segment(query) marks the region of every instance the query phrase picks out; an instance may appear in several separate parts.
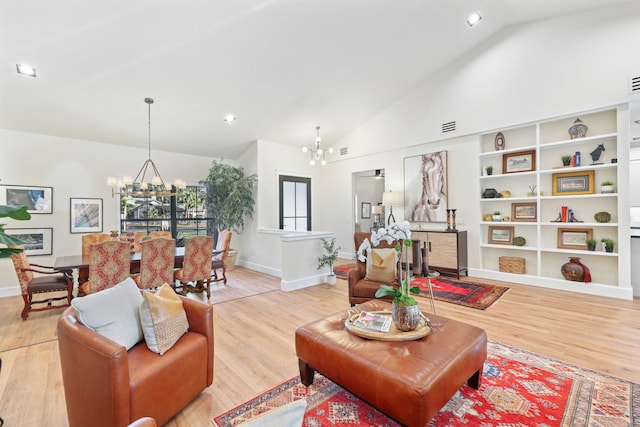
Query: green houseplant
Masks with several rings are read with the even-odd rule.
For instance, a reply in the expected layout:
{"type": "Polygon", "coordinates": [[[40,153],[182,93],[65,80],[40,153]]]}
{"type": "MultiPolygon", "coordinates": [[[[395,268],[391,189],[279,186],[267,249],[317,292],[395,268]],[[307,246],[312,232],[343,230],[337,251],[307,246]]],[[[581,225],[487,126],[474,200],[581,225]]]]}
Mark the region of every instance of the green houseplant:
{"type": "Polygon", "coordinates": [[[594,239],[587,239],[586,243],[589,251],[594,251],[597,243],[598,242],[594,239]]]}
{"type": "MultiPolygon", "coordinates": [[[[6,217],[18,220],[28,220],[32,217],[27,211],[27,206],[14,206],[0,205],[0,217],[6,217]]],[[[0,224],[0,244],[7,246],[24,244],[21,240],[14,237],[4,232],[4,224],[0,224]]],[[[22,249],[18,249],[6,247],[0,247],[0,258],[8,258],[13,254],[22,252],[22,249]]]]}
{"type": "MultiPolygon", "coordinates": [[[[246,175],[243,168],[233,166],[214,160],[206,178],[201,183],[206,187],[206,206],[208,214],[213,220],[208,231],[217,242],[219,231],[226,229],[241,232],[244,228],[245,216],[252,218],[255,203],[254,194],[257,182],[257,174],[246,175]]],[[[227,259],[232,266],[238,251],[230,249],[227,259]]]]}
{"type": "Polygon", "coordinates": [[[612,239],[606,238],[601,239],[601,242],[604,243],[606,252],[613,252],[614,246],[614,242],[612,239]]]}
{"type": "Polygon", "coordinates": [[[322,256],[318,257],[318,270],[323,267],[328,266],[330,271],[327,279],[329,284],[336,284],[336,278],[335,274],[333,270],[333,265],[337,259],[341,247],[336,245],[336,241],[335,237],[330,240],[324,238],[320,238],[325,252],[322,256]]]}
{"type": "MultiPolygon", "coordinates": [[[[378,298],[388,296],[393,297],[392,306],[392,317],[396,328],[402,331],[408,331],[416,329],[419,325],[421,318],[420,310],[417,301],[409,294],[420,294],[420,289],[416,286],[410,286],[411,280],[409,273],[408,254],[405,260],[406,273],[403,279],[402,274],[401,267],[398,272],[400,285],[397,287],[389,285],[381,285],[374,295],[378,298]]],[[[387,228],[380,228],[377,232],[373,232],[371,236],[371,242],[367,239],[364,240],[357,252],[359,260],[364,261],[366,260],[364,253],[366,249],[371,249],[371,244],[376,245],[383,240],[389,243],[398,242],[395,247],[396,252],[402,268],[402,262],[403,246],[410,247],[412,243],[411,236],[410,225],[408,221],[401,221],[393,224],[387,228]]]]}
{"type": "Polygon", "coordinates": [[[486,166],[485,168],[487,175],[492,175],[493,170],[493,166],[486,166]]]}
{"type": "Polygon", "coordinates": [[[601,193],[613,193],[614,191],[613,187],[613,183],[614,182],[606,180],[608,181],[603,181],[601,184],[601,193]]]}
{"type": "Polygon", "coordinates": [[[563,155],[562,158],[562,162],[564,166],[569,166],[571,162],[572,158],[572,156],[570,155],[563,155]]]}

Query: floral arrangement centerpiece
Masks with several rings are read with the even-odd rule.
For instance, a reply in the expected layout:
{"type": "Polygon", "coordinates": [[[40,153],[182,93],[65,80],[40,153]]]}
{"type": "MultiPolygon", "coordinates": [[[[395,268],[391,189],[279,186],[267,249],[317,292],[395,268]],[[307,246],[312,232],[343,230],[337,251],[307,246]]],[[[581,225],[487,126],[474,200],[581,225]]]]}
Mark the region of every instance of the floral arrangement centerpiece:
{"type": "Polygon", "coordinates": [[[385,241],[390,244],[397,240],[396,248],[396,260],[400,262],[400,269],[398,269],[398,283],[400,284],[398,288],[385,284],[381,285],[375,295],[378,298],[386,296],[393,296],[392,309],[392,315],[396,328],[403,331],[409,331],[417,328],[421,319],[421,315],[417,301],[409,294],[420,294],[420,289],[416,286],[410,286],[412,279],[410,275],[408,256],[408,251],[403,251],[403,246],[409,248],[412,244],[410,226],[409,221],[399,221],[385,228],[381,228],[371,233],[371,241],[365,239],[358,249],[357,254],[359,260],[366,263],[366,251],[371,249],[372,244],[376,247],[381,241],[385,241]],[[402,268],[403,252],[405,255],[405,264],[406,272],[403,279],[402,268]]]}

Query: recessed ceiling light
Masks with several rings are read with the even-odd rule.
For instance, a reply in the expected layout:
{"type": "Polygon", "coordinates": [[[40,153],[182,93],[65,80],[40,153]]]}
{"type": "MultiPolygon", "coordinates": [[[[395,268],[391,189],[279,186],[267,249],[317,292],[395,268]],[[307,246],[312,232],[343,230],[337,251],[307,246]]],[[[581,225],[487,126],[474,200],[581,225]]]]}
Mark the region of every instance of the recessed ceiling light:
{"type": "Polygon", "coordinates": [[[231,114],[227,114],[226,116],[225,114],[224,120],[226,123],[231,124],[235,122],[236,122],[237,118],[235,115],[231,114]]]}
{"type": "Polygon", "coordinates": [[[472,13],[474,14],[470,15],[466,21],[467,23],[470,27],[474,25],[479,22],[482,18],[478,13],[472,13]]]}
{"type": "Polygon", "coordinates": [[[26,76],[36,77],[36,69],[33,67],[29,65],[23,64],[16,64],[17,71],[19,74],[28,75],[26,76]]]}

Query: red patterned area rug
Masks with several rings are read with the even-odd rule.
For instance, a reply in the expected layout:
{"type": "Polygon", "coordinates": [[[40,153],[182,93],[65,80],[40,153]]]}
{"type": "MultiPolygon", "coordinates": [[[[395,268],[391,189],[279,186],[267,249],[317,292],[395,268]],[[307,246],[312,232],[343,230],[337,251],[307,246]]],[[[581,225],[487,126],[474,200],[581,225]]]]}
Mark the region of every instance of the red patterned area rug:
{"type": "MultiPolygon", "coordinates": [[[[484,366],[483,380],[479,391],[464,385],[429,423],[428,427],[478,426],[529,427],[576,427],[580,426],[615,427],[640,425],[640,385],[489,340],[488,348],[489,354],[484,366]]],[[[233,426],[297,399],[307,399],[307,407],[303,427],[335,426],[399,426],[397,423],[329,380],[317,373],[313,384],[308,387],[301,385],[298,376],[213,419],[213,424],[218,427],[228,427],[233,426]]]]}
{"type": "Polygon", "coordinates": [[[346,279],[348,278],[348,274],[351,269],[355,267],[356,263],[352,263],[350,264],[346,264],[338,266],[334,266],[333,269],[335,275],[339,278],[346,279]]]}
{"type": "MultiPolygon", "coordinates": [[[[503,286],[499,286],[445,278],[441,276],[436,278],[431,278],[431,283],[435,299],[476,309],[485,310],[500,298],[510,288],[503,286]]],[[[420,287],[421,292],[421,296],[429,297],[428,287],[426,283],[426,278],[421,277],[413,280],[412,285],[420,287]]]]}

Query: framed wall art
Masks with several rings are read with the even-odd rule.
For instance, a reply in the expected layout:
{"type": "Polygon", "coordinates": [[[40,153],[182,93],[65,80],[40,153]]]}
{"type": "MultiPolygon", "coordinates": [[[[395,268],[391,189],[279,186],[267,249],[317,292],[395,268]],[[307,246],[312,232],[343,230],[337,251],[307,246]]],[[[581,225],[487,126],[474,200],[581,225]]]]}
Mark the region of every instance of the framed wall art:
{"type": "Polygon", "coordinates": [[[511,203],[511,220],[518,222],[533,222],[537,221],[537,202],[524,202],[522,203],[511,203]]]}
{"type": "Polygon", "coordinates": [[[489,226],[488,237],[488,244],[498,244],[511,245],[513,244],[514,230],[514,226],[489,226]]]}
{"type": "Polygon", "coordinates": [[[586,171],[558,173],[552,175],[553,182],[552,195],[568,195],[591,194],[595,193],[594,182],[595,174],[593,170],[588,170],[586,171]]]}
{"type": "Polygon", "coordinates": [[[51,255],[52,253],[52,236],[53,228],[14,228],[12,229],[5,229],[5,233],[15,237],[23,241],[25,251],[28,256],[51,255]]]}
{"type": "Polygon", "coordinates": [[[70,198],[70,233],[91,233],[102,232],[103,226],[103,199],[99,198],[70,198]]]}
{"type": "Polygon", "coordinates": [[[405,219],[414,222],[447,222],[448,192],[448,183],[447,150],[404,158],[404,182],[405,186],[404,197],[404,205],[405,219]]]}
{"type": "Polygon", "coordinates": [[[361,207],[361,217],[364,219],[370,219],[371,217],[371,203],[367,202],[362,202],[361,207]]]}
{"type": "Polygon", "coordinates": [[[558,234],[557,247],[565,249],[574,249],[587,250],[587,240],[592,239],[593,233],[593,229],[589,228],[558,228],[558,234]]]}
{"type": "Polygon", "coordinates": [[[0,188],[0,205],[27,206],[27,211],[32,214],[52,214],[52,197],[53,187],[28,186],[8,185],[2,185],[0,188]]]}
{"type": "Polygon", "coordinates": [[[503,167],[502,165],[503,174],[534,171],[536,167],[536,163],[535,158],[536,154],[536,150],[523,151],[503,154],[503,167]]]}

